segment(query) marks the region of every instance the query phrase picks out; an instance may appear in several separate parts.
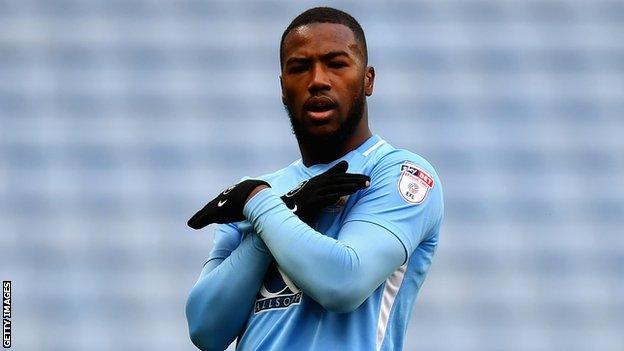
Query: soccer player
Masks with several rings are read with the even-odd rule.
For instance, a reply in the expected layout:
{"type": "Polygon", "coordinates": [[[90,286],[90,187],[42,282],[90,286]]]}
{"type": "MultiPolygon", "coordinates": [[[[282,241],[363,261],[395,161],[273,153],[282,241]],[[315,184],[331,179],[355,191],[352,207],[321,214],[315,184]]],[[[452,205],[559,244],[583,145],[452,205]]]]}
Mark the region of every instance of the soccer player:
{"type": "Polygon", "coordinates": [[[372,95],[375,72],[368,64],[365,36],[359,23],[347,13],[331,8],[313,8],[297,16],[283,33],[280,46],[282,100],[290,118],[302,158],[274,173],[244,180],[225,190],[190,219],[188,224],[197,230],[211,223],[222,223],[215,231],[215,245],[187,301],[186,314],[192,342],[201,350],[224,350],[235,338],[239,350],[401,350],[416,296],[426,276],[436,249],[443,213],[443,193],[439,178],[431,165],[417,154],[394,147],[369,130],[366,98],[372,95]]]}

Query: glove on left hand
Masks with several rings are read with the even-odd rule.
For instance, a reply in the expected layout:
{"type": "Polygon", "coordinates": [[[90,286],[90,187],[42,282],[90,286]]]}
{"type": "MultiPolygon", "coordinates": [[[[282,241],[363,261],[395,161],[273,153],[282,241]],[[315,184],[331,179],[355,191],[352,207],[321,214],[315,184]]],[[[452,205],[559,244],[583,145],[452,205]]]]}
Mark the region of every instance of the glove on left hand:
{"type": "Polygon", "coordinates": [[[242,211],[246,200],[250,193],[258,186],[263,185],[270,186],[267,182],[257,179],[247,179],[226,189],[215,198],[207,204],[199,211],[188,220],[187,225],[194,229],[200,229],[212,223],[228,223],[241,221],[245,219],[242,211]]]}
{"type": "Polygon", "coordinates": [[[304,181],[281,198],[286,205],[304,222],[311,226],[322,210],[324,208],[335,203],[343,196],[347,196],[367,187],[370,183],[370,177],[363,174],[358,174],[346,173],[349,164],[343,160],[338,163],[328,170],[316,176],[304,181]]]}

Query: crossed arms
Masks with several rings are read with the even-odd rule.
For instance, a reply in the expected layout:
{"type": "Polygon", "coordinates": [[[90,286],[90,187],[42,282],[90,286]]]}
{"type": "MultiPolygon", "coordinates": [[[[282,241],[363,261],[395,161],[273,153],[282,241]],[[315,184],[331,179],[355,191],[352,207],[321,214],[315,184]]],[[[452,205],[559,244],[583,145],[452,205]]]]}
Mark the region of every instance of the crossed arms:
{"type": "MultiPolygon", "coordinates": [[[[361,215],[347,216],[335,239],[317,231],[299,218],[272,189],[268,188],[261,191],[244,203],[242,213],[249,228],[244,230],[245,225],[222,225],[217,230],[216,237],[243,238],[234,244],[222,244],[227,250],[216,246],[212,253],[219,252],[207,262],[187,301],[186,311],[191,339],[196,346],[203,350],[223,350],[239,335],[243,332],[269,264],[274,259],[279,266],[302,291],[328,311],[344,313],[357,309],[390,274],[407,261],[411,246],[398,236],[396,230],[382,221],[368,220],[361,215]]],[[[359,199],[349,213],[362,213],[366,209],[359,199]]],[[[378,197],[379,193],[372,193],[371,198],[378,197]]],[[[392,177],[393,187],[396,180],[392,177]]]]}
{"type": "MultiPolygon", "coordinates": [[[[257,232],[245,236],[240,245],[225,259],[219,258],[210,260],[205,266],[187,301],[186,311],[191,339],[196,346],[203,350],[223,350],[233,341],[243,328],[253,308],[255,298],[271,260],[275,259],[282,270],[309,296],[329,311],[348,312],[356,309],[405,259],[405,249],[399,240],[385,228],[369,222],[357,221],[346,222],[340,231],[338,241],[314,230],[293,214],[270,189],[265,189],[256,195],[245,207],[245,212],[257,232]]],[[[229,227],[219,230],[234,230],[229,227]]]]}

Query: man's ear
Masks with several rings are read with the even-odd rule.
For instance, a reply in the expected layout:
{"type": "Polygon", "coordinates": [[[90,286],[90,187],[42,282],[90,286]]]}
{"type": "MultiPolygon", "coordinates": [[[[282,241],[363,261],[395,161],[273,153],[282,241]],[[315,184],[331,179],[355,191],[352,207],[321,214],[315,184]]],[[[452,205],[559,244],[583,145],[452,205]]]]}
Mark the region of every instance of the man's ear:
{"type": "Polygon", "coordinates": [[[364,91],[366,96],[371,96],[373,92],[375,73],[374,67],[370,66],[369,65],[366,69],[364,84],[364,91]]]}
{"type": "Polygon", "coordinates": [[[281,94],[282,102],[285,106],[286,104],[286,99],[284,93],[282,77],[280,74],[279,78],[281,90],[281,94]]]}

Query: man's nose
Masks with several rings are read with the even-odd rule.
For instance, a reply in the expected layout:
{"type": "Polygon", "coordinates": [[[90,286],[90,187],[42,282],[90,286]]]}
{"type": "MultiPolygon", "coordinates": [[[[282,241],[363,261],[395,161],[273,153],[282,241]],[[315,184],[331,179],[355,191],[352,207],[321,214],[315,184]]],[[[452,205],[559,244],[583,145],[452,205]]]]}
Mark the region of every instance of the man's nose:
{"type": "Polygon", "coordinates": [[[309,84],[308,88],[309,92],[313,93],[324,90],[331,90],[331,83],[324,67],[319,64],[315,64],[312,70],[312,77],[309,84]]]}

